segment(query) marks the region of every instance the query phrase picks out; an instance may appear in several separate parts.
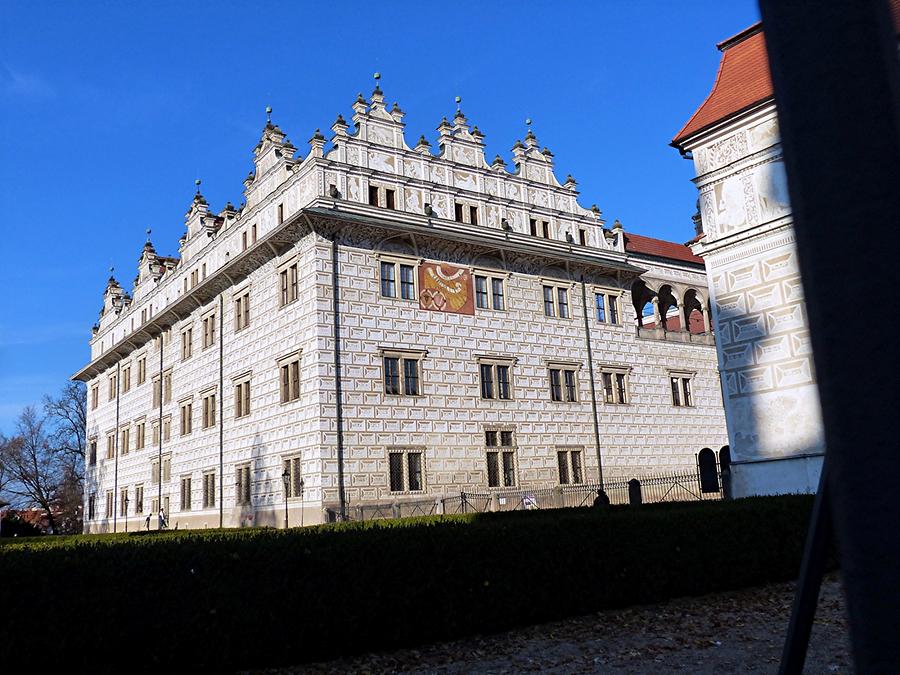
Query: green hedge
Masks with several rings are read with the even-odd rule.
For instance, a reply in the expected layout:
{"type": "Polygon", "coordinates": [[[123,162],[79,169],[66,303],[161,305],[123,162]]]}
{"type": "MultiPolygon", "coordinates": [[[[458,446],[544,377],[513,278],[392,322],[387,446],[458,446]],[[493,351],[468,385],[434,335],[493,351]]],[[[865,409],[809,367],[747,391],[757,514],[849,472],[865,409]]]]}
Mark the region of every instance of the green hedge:
{"type": "Polygon", "coordinates": [[[7,666],[21,656],[33,672],[60,666],[68,673],[91,669],[108,672],[181,670],[188,667],[217,671],[295,663],[493,631],[609,608],[796,578],[812,501],[810,497],[790,496],[593,511],[586,509],[485,514],[329,525],[299,530],[219,530],[39,538],[0,545],[0,620],[7,666]]]}

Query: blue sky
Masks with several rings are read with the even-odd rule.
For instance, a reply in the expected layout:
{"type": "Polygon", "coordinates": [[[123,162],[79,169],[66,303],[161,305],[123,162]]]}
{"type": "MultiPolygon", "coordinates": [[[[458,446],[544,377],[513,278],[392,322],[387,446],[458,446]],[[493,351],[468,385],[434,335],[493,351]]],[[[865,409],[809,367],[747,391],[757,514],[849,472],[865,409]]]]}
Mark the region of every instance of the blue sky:
{"type": "Polygon", "coordinates": [[[461,95],[463,112],[485,133],[488,158],[498,153],[506,159],[530,116],[538,141],[554,151],[558,177],[571,173],[578,180],[582,205],[598,204],[609,222],[618,217],[629,231],[681,241],[691,238],[695,195],[690,164],[667,144],[709,91],[719,59],[715,44],[759,19],[754,0],[539,2],[201,2],[46,2],[3,0],[0,11],[0,198],[5,211],[0,242],[0,431],[10,433],[20,408],[58,390],[87,359],[90,327],[96,319],[110,264],[121,282],[130,285],[148,226],[159,253],[174,254],[197,176],[213,209],[241,201],[242,182],[271,104],[275,120],[302,151],[317,126],[326,132],[339,112],[349,119],[356,93],[370,94],[376,70],[387,99],[406,110],[407,141],[412,144],[423,132],[433,143],[441,116],[455,112],[454,96],[461,95]]]}

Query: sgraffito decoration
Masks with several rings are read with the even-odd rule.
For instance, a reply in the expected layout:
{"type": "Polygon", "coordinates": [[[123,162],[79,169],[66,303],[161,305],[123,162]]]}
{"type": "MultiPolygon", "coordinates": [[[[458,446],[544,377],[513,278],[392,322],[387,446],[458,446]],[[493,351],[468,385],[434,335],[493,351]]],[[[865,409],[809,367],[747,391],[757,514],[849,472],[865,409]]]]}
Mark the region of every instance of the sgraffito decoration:
{"type": "Polygon", "coordinates": [[[419,293],[420,307],[427,310],[474,315],[474,298],[472,277],[469,269],[454,266],[440,263],[422,263],[419,267],[419,293]]]}

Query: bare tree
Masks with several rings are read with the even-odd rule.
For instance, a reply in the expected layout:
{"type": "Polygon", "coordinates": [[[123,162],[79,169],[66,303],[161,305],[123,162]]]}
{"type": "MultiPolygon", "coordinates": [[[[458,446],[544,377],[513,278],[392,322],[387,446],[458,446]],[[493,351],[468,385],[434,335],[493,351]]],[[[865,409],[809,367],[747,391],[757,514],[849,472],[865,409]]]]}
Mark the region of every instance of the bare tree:
{"type": "Polygon", "coordinates": [[[46,511],[50,530],[55,532],[54,508],[57,504],[61,485],[65,476],[65,471],[52,447],[45,428],[45,421],[32,406],[27,406],[18,418],[16,427],[17,435],[3,445],[3,462],[11,477],[6,490],[25,505],[39,508],[46,511]]]}
{"type": "Polygon", "coordinates": [[[87,406],[86,388],[82,382],[67,382],[58,398],[44,396],[44,409],[47,422],[52,428],[50,439],[52,445],[67,469],[79,483],[83,481],[86,442],[87,406]]]}

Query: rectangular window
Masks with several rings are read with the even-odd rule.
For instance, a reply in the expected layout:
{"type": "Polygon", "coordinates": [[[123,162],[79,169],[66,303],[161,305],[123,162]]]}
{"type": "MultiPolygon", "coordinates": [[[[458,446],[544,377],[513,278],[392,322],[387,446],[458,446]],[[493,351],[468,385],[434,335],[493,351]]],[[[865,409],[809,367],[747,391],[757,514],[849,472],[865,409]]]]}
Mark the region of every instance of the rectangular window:
{"type": "Polygon", "coordinates": [[[503,279],[484,275],[475,275],[475,291],[476,307],[481,309],[505,310],[504,293],[504,284],[503,279]]]}
{"type": "Polygon", "coordinates": [[[249,463],[241,466],[236,467],[236,500],[239,505],[249,505],[251,502],[251,473],[249,463]]]}
{"type": "Polygon", "coordinates": [[[531,236],[537,236],[537,221],[534,219],[529,219],[529,231],[531,236]]]}
{"type": "Polygon", "coordinates": [[[171,438],[171,417],[167,416],[163,421],[163,441],[168,442],[171,438]]]}
{"type": "Polygon", "coordinates": [[[550,380],[550,392],[552,401],[561,402],[577,402],[577,396],[576,373],[577,368],[573,367],[560,366],[549,368],[550,380]]]}
{"type": "Polygon", "coordinates": [[[90,493],[88,501],[88,519],[93,520],[96,516],[96,493],[90,493]]]}
{"type": "Polygon", "coordinates": [[[92,438],[89,442],[88,464],[92,466],[96,464],[97,460],[97,440],[92,438]]]}
{"type": "Polygon", "coordinates": [[[112,459],[115,457],[116,435],[116,431],[111,431],[107,433],[106,444],[106,459],[112,459]]]}
{"type": "Polygon", "coordinates": [[[478,223],[478,214],[477,207],[473,206],[469,206],[469,220],[470,224],[477,225],[478,223]]]}
{"type": "Polygon", "coordinates": [[[138,515],[142,514],[144,510],[144,489],[143,485],[139,485],[135,487],[135,514],[138,515]]]}
{"type": "Polygon", "coordinates": [[[463,213],[463,205],[459,203],[454,203],[454,211],[455,221],[460,223],[464,222],[463,213]]]}
{"type": "Polygon", "coordinates": [[[234,328],[235,332],[239,331],[249,326],[250,316],[249,290],[234,299],[234,328]]]}
{"type": "Polygon", "coordinates": [[[424,489],[423,472],[423,451],[419,449],[397,449],[391,448],[389,452],[389,483],[391,492],[419,492],[424,489]]]}
{"type": "Polygon", "coordinates": [[[475,290],[476,306],[481,309],[488,309],[489,307],[488,301],[487,278],[483,276],[475,275],[475,290]]]}
{"type": "Polygon", "coordinates": [[[115,399],[117,391],[117,375],[112,373],[109,377],[108,385],[109,383],[108,392],[108,400],[111,401],[115,399]]]}
{"type": "Polygon", "coordinates": [[[587,234],[585,230],[583,229],[579,229],[579,242],[581,246],[586,246],[587,244],[587,234]]]}
{"type": "Polygon", "coordinates": [[[413,266],[409,265],[400,264],[401,298],[409,300],[415,299],[415,291],[414,270],[413,266]]]}
{"type": "Polygon", "coordinates": [[[143,384],[146,380],[146,357],[143,356],[138,359],[137,364],[137,385],[143,384]]]}
{"type": "Polygon", "coordinates": [[[569,318],[568,289],[560,287],[557,288],[558,310],[558,316],[561,318],[569,318]]]}
{"type": "Polygon", "coordinates": [[[542,234],[543,238],[548,239],[550,238],[549,222],[544,221],[544,222],[540,223],[542,224],[542,234]]]}
{"type": "Polygon", "coordinates": [[[152,405],[154,409],[158,408],[160,404],[160,397],[161,393],[160,388],[160,380],[158,376],[152,379],[152,405]]]}
{"type": "Polygon", "coordinates": [[[120,442],[119,451],[121,455],[127,455],[130,449],[130,429],[127,427],[120,429],[120,442]]]}
{"type": "Polygon", "coordinates": [[[381,262],[381,295],[384,297],[396,297],[396,289],[395,264],[386,262],[381,262]]]}
{"type": "Polygon", "coordinates": [[[369,205],[375,206],[379,206],[379,190],[377,186],[370,185],[368,191],[368,201],[369,205]]]}
{"type": "Polygon", "coordinates": [[[395,201],[395,191],[391,189],[386,189],[385,194],[386,208],[392,210],[396,208],[395,201]]]}
{"type": "Polygon", "coordinates": [[[141,421],[136,424],[136,437],[135,450],[142,450],[145,446],[145,422],[141,421]]]}
{"type": "Polygon", "coordinates": [[[488,487],[509,487],[516,486],[515,448],[512,430],[486,430],[485,435],[488,487]]]}
{"type": "Polygon", "coordinates": [[[679,407],[689,407],[693,406],[691,383],[692,376],[688,375],[670,375],[670,382],[673,405],[679,407]]]}
{"type": "Polygon", "coordinates": [[[404,352],[384,351],[382,360],[383,368],[384,391],[385,395],[394,395],[417,396],[421,395],[421,354],[404,352]]]}
{"type": "Polygon", "coordinates": [[[503,280],[498,278],[491,278],[492,298],[493,310],[505,310],[504,289],[503,280]]]}
{"type": "Polygon", "coordinates": [[[416,268],[413,264],[387,261],[380,261],[380,291],[382,297],[397,298],[397,282],[399,278],[400,292],[400,298],[407,300],[416,300],[416,268]]]}
{"type": "Polygon", "coordinates": [[[151,461],[151,484],[158,484],[160,479],[160,475],[159,470],[160,466],[158,460],[155,459],[151,461]]]}
{"type": "Polygon", "coordinates": [[[255,244],[257,241],[257,226],[258,225],[254,224],[251,227],[251,244],[255,244]]]}
{"type": "Polygon", "coordinates": [[[191,477],[186,476],[181,478],[180,507],[182,511],[190,511],[192,504],[192,494],[191,477]]]}
{"type": "Polygon", "coordinates": [[[403,390],[405,395],[411,396],[415,396],[419,395],[419,363],[417,359],[409,359],[403,358],[403,390]]]}
{"type": "Polygon", "coordinates": [[[303,495],[304,483],[302,477],[301,457],[291,457],[293,458],[283,459],[283,476],[286,472],[288,476],[287,487],[287,498],[301,498],[303,495]]]}
{"type": "Polygon", "coordinates": [[[171,456],[167,456],[163,457],[162,464],[162,482],[169,482],[171,479],[171,456]]]}
{"type": "Polygon", "coordinates": [[[618,294],[601,292],[597,292],[595,296],[596,320],[602,323],[614,324],[615,325],[619,323],[618,300],[618,294]]]}
{"type": "Polygon", "coordinates": [[[248,246],[247,232],[243,231],[241,234],[241,239],[242,251],[246,250],[248,246]]]}
{"type": "Polygon", "coordinates": [[[609,371],[603,370],[600,375],[603,389],[603,394],[604,402],[610,404],[628,404],[627,374],[624,372],[609,371]]]}
{"type": "Polygon", "coordinates": [[[122,373],[122,392],[126,393],[130,390],[131,382],[131,366],[127,366],[122,368],[121,375],[122,373]]]}
{"type": "Polygon", "coordinates": [[[99,385],[93,385],[91,388],[91,409],[97,409],[99,402],[99,385]]]}
{"type": "Polygon", "coordinates": [[[488,399],[510,400],[512,398],[511,383],[511,366],[510,362],[499,362],[487,361],[479,363],[479,370],[481,381],[481,398],[488,399]]]}
{"type": "Polygon", "coordinates": [[[283,223],[284,221],[284,208],[283,204],[278,204],[277,210],[278,216],[278,223],[279,225],[283,223]]]}
{"type": "Polygon", "coordinates": [[[172,372],[170,371],[163,374],[163,403],[170,403],[172,399],[172,372]]]}
{"type": "Polygon", "coordinates": [[[120,493],[119,514],[125,518],[128,514],[128,503],[129,505],[128,488],[126,487],[120,489],[120,493]]]}
{"type": "Polygon", "coordinates": [[[114,499],[112,490],[106,490],[105,513],[105,518],[113,518],[114,503],[114,499]]]}
{"type": "Polygon", "coordinates": [[[385,393],[391,395],[400,395],[400,384],[399,363],[400,361],[399,357],[387,356],[384,359],[384,383],[385,393]]]}
{"type": "Polygon", "coordinates": [[[295,263],[280,271],[279,275],[280,281],[280,306],[284,306],[293,302],[298,299],[298,265],[295,263]]]}
{"type": "Polygon", "coordinates": [[[542,286],[544,314],[549,317],[570,318],[568,286],[558,286],[546,284],[542,286]]]}
{"type": "Polygon", "coordinates": [[[215,344],[216,334],[216,314],[214,313],[203,318],[202,322],[203,336],[202,342],[204,349],[209,347],[215,344]]]}
{"type": "Polygon", "coordinates": [[[154,447],[158,446],[160,439],[160,427],[158,421],[153,421],[151,424],[151,434],[152,438],[151,442],[154,447]]]}
{"type": "Polygon", "coordinates": [[[300,399],[300,388],[299,375],[300,357],[298,356],[290,360],[281,363],[279,368],[280,372],[280,382],[281,402],[284,403],[300,399]]]}
{"type": "Polygon", "coordinates": [[[192,402],[183,402],[180,407],[180,413],[181,435],[184,436],[190,434],[192,430],[192,402]]]}
{"type": "Polygon", "coordinates": [[[211,508],[215,507],[216,503],[215,493],[216,479],[215,473],[211,472],[203,474],[203,508],[211,508]]]}
{"type": "Polygon", "coordinates": [[[561,485],[572,484],[583,484],[583,474],[582,449],[563,449],[557,451],[559,475],[559,481],[561,485]]]}
{"type": "Polygon", "coordinates": [[[250,413],[250,379],[236,383],[234,387],[234,414],[236,418],[244,417],[250,413]]]}
{"type": "Polygon", "coordinates": [[[202,397],[202,427],[205,429],[212,427],[216,424],[216,394],[213,392],[202,397]]]}
{"type": "Polygon", "coordinates": [[[191,357],[192,353],[192,328],[189,328],[182,332],[181,337],[182,338],[181,355],[182,360],[185,360],[191,357]]]}

